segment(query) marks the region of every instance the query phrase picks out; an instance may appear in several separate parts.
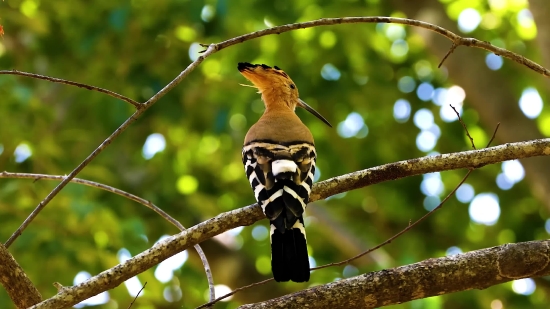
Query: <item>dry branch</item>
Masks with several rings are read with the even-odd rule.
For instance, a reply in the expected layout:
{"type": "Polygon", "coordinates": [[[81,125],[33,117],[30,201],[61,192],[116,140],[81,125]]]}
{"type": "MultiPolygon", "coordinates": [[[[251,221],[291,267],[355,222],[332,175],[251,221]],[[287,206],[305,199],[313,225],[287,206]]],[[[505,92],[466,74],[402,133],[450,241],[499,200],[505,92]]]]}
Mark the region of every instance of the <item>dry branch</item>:
{"type": "MultiPolygon", "coordinates": [[[[61,292],[37,305],[31,308],[65,308],[119,285],[128,279],[150,268],[164,260],[205,240],[213,237],[221,233],[239,226],[250,225],[265,217],[260,207],[255,204],[228,212],[224,213],[190,228],[185,231],[159,242],[149,249],[124,262],[89,279],[78,285],[66,288],[61,292]]],[[[476,150],[425,157],[392,163],[332,178],[314,185],[312,191],[312,201],[323,199],[336,194],[389,180],[404,178],[409,176],[441,171],[466,168],[475,168],[508,160],[525,158],[529,157],[550,155],[550,138],[531,141],[512,143],[476,150]]]]}
{"type": "Polygon", "coordinates": [[[88,90],[100,92],[121,100],[131,104],[137,109],[141,108],[141,103],[135,101],[131,99],[119,94],[109,90],[94,86],[62,79],[31,73],[14,70],[0,70],[0,75],[17,75],[50,81],[51,82],[64,84],[86,89],[88,90]]]}
{"type": "Polygon", "coordinates": [[[260,303],[244,305],[238,308],[244,309],[277,308],[330,308],[334,309],[345,308],[374,308],[407,302],[412,300],[472,289],[484,289],[494,285],[521,278],[545,276],[550,275],[550,240],[545,240],[504,245],[440,258],[431,258],[417,263],[390,269],[373,272],[300,291],[292,294],[260,303]]]}
{"type": "Polygon", "coordinates": [[[0,283],[6,290],[9,296],[17,308],[27,308],[42,301],[42,298],[39,292],[13,257],[9,252],[5,246],[0,243],[0,283]]]}
{"type": "MultiPolygon", "coordinates": [[[[100,183],[78,178],[73,178],[71,182],[80,184],[96,188],[110,192],[142,204],[155,212],[179,229],[180,231],[184,231],[185,227],[177,220],[153,203],[140,197],[122,190],[100,183]]],[[[41,174],[25,173],[13,173],[5,171],[0,173],[0,178],[34,179],[35,181],[43,179],[46,180],[55,180],[60,181],[64,180],[67,176],[41,174]]],[[[210,266],[206,256],[200,245],[196,244],[194,247],[198,254],[204,267],[209,287],[210,299],[211,301],[215,299],[215,291],[213,279],[210,266]]]]}

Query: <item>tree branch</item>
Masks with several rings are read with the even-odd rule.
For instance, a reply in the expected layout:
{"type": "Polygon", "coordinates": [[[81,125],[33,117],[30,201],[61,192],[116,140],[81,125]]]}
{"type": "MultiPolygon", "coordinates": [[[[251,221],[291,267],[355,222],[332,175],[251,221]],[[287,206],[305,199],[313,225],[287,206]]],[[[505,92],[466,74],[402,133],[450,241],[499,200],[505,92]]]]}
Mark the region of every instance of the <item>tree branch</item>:
{"type": "Polygon", "coordinates": [[[76,82],[42,75],[33,73],[29,73],[15,70],[0,70],[0,75],[17,75],[50,81],[51,82],[64,84],[74,86],[81,88],[106,94],[110,96],[131,104],[137,109],[141,109],[141,103],[135,101],[129,98],[109,90],[98,87],[76,82]]]}
{"type": "Polygon", "coordinates": [[[311,202],[351,190],[386,181],[422,174],[455,169],[468,168],[478,168],[488,164],[492,164],[504,161],[539,156],[546,156],[550,155],[550,139],[539,139],[529,141],[503,144],[498,146],[475,150],[430,156],[401,161],[367,169],[336,177],[320,182],[314,185],[310,198],[311,202]]]}
{"type": "Polygon", "coordinates": [[[0,243],[0,283],[6,290],[9,296],[17,308],[27,308],[42,301],[42,298],[39,292],[13,257],[9,252],[5,246],[0,243]]]}
{"type": "Polygon", "coordinates": [[[366,23],[387,23],[402,24],[425,29],[435,32],[447,38],[453,42],[451,49],[443,60],[445,60],[454,49],[460,45],[483,49],[492,52],[497,55],[502,56],[521,64],[538,73],[550,78],[550,71],[537,63],[517,54],[502,48],[497,47],[488,42],[483,41],[473,38],[465,38],[454,33],[442,27],[430,23],[412,19],[377,16],[371,17],[353,17],[331,18],[324,18],[307,22],[284,25],[262,30],[236,37],[214,45],[217,51],[228,47],[237,44],[256,38],[272,34],[279,34],[294,30],[321,26],[341,24],[366,23]]]}
{"type": "MultiPolygon", "coordinates": [[[[126,280],[150,268],[164,260],[205,240],[236,227],[250,225],[265,217],[259,205],[255,204],[221,214],[194,226],[185,231],[161,241],[149,249],[120,264],[93,277],[75,286],[67,287],[56,295],[31,308],[63,308],[71,306],[81,301],[117,286],[126,280]]],[[[424,157],[392,163],[336,177],[318,183],[313,186],[311,197],[311,202],[340,193],[389,180],[398,179],[410,176],[434,172],[466,168],[478,168],[488,164],[493,164],[508,160],[550,155],[550,138],[530,141],[513,143],[483,149],[424,157]]]]}
{"type": "Polygon", "coordinates": [[[374,308],[407,302],[412,300],[472,289],[484,289],[494,285],[517,279],[550,275],[550,240],[543,240],[504,245],[440,258],[431,258],[414,264],[373,272],[300,291],[292,294],[260,303],[244,305],[238,308],[244,309],[273,308],[334,308],[374,308]]]}
{"type": "Polygon", "coordinates": [[[199,57],[194,61],[172,81],[146,102],[138,109],[118,128],[106,139],[85,159],[60,183],[43,199],[15,232],[10,237],[6,242],[4,246],[9,247],[22,232],[51,200],[86,166],[98,155],[117,137],[123,132],[145,112],[149,108],[167,93],[176,86],[206,58],[216,50],[212,48],[208,48],[204,55],[199,57]]]}
{"type": "MultiPolygon", "coordinates": [[[[151,202],[140,197],[122,190],[100,183],[78,178],[73,178],[71,182],[80,184],[96,188],[110,192],[126,198],[139,203],[147,207],[152,210],[179,229],[180,231],[184,231],[185,227],[177,220],[160,208],[151,202]]],[[[5,171],[0,173],[0,178],[34,179],[36,181],[41,179],[62,181],[67,176],[25,173],[12,173],[5,171]]],[[[210,296],[210,301],[215,300],[215,289],[211,269],[205,254],[201,247],[197,243],[194,247],[200,258],[204,268],[209,286],[210,296]]]]}

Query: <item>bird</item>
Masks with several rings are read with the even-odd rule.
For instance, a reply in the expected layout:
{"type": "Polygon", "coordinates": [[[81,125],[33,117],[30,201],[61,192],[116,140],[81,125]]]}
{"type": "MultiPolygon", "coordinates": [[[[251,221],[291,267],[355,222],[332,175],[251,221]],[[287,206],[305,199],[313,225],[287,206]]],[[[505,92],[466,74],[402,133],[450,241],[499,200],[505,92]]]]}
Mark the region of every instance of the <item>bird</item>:
{"type": "Polygon", "coordinates": [[[309,200],[315,172],[316,152],[312,134],[295,113],[295,107],[304,108],[332,128],[326,119],[301,99],[296,85],[285,72],[276,66],[272,67],[264,64],[252,64],[245,62],[239,62],[237,67],[239,71],[260,93],[265,106],[265,111],[256,123],[247,132],[242,150],[242,160],[246,174],[258,203],[266,216],[270,220],[271,266],[274,279],[278,282],[307,282],[310,278],[310,267],[303,215],[309,200]]]}

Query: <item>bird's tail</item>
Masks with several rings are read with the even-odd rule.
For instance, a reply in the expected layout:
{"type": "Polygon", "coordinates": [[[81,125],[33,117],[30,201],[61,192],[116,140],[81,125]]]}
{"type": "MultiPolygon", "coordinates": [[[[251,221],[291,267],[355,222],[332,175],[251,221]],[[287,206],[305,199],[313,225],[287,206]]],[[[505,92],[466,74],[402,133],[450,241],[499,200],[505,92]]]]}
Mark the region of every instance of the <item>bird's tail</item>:
{"type": "Polygon", "coordinates": [[[272,223],[271,228],[271,240],[272,256],[271,261],[272,271],[275,281],[279,282],[283,282],[291,280],[295,282],[305,282],[309,281],[310,275],[310,268],[308,256],[306,237],[302,216],[301,215],[291,229],[276,229],[272,223]]]}

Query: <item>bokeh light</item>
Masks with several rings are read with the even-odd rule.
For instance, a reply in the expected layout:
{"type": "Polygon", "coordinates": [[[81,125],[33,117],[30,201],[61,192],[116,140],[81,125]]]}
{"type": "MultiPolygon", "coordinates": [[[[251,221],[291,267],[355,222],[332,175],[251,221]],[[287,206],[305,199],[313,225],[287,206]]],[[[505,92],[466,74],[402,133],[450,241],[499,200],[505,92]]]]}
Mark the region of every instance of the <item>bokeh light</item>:
{"type": "Polygon", "coordinates": [[[542,99],[539,93],[535,88],[529,87],[523,91],[519,101],[519,106],[522,111],[527,118],[533,119],[539,116],[540,112],[542,111],[543,103],[542,99]]]}
{"type": "Polygon", "coordinates": [[[423,101],[428,101],[432,99],[434,92],[434,88],[430,83],[424,82],[419,85],[416,92],[419,99],[423,101]]]}
{"type": "Polygon", "coordinates": [[[526,278],[522,279],[514,280],[512,284],[512,290],[516,293],[522,295],[529,295],[533,294],[536,289],[536,285],[534,280],[530,278],[526,278]]]}
{"type": "Polygon", "coordinates": [[[329,63],[327,63],[322,67],[321,71],[321,75],[325,80],[334,81],[340,79],[341,74],[339,70],[333,65],[329,63]]]}
{"type": "Polygon", "coordinates": [[[15,162],[19,163],[23,162],[32,156],[32,151],[30,147],[27,143],[20,143],[16,148],[14,151],[15,161],[15,162]]]}
{"type": "Polygon", "coordinates": [[[424,152],[428,152],[432,150],[435,146],[437,141],[437,138],[434,133],[431,132],[426,130],[423,130],[417,135],[416,142],[418,149],[424,152]]]}
{"type": "Polygon", "coordinates": [[[456,199],[463,203],[467,203],[471,201],[475,194],[474,188],[469,184],[465,183],[458,188],[456,192],[456,199]]]}
{"type": "Polygon", "coordinates": [[[408,76],[403,76],[405,77],[401,77],[398,81],[398,88],[401,92],[405,93],[409,93],[413,91],[416,87],[416,83],[414,79],[412,77],[408,76]]]}
{"type": "Polygon", "coordinates": [[[485,60],[487,67],[492,70],[498,70],[502,67],[503,63],[503,60],[501,56],[498,56],[492,53],[488,53],[485,59],[485,60]]]}
{"type": "Polygon", "coordinates": [[[399,99],[394,103],[393,114],[394,118],[397,122],[402,123],[406,122],[409,119],[411,111],[411,106],[409,102],[407,100],[403,99],[399,99]]]}
{"type": "Polygon", "coordinates": [[[471,220],[477,223],[487,225],[493,225],[497,222],[500,215],[500,208],[497,194],[491,193],[481,193],[474,197],[474,198],[470,204],[469,209],[469,213],[471,220]]]}
{"type": "Polygon", "coordinates": [[[459,247],[455,246],[450,246],[446,251],[446,256],[450,256],[460,254],[463,252],[459,247]]]}
{"type": "Polygon", "coordinates": [[[481,16],[478,11],[472,8],[467,8],[461,12],[458,18],[458,25],[460,30],[464,33],[469,33],[475,30],[479,25],[481,21],[481,16]]]}
{"type": "Polygon", "coordinates": [[[153,158],[156,153],[161,152],[165,149],[166,145],[166,141],[163,135],[159,133],[153,133],[148,136],[146,140],[142,149],[142,156],[147,160],[153,158]]]}
{"type": "Polygon", "coordinates": [[[365,137],[368,133],[368,128],[367,128],[363,118],[361,115],[355,112],[351,112],[346,118],[346,119],[338,124],[337,129],[339,135],[345,138],[350,138],[355,136],[360,137],[365,137]],[[362,132],[361,136],[357,136],[362,132]]]}
{"type": "Polygon", "coordinates": [[[414,116],[413,119],[414,124],[420,129],[425,130],[429,129],[434,123],[434,118],[433,113],[429,110],[425,108],[424,108],[417,111],[414,116]]]}

